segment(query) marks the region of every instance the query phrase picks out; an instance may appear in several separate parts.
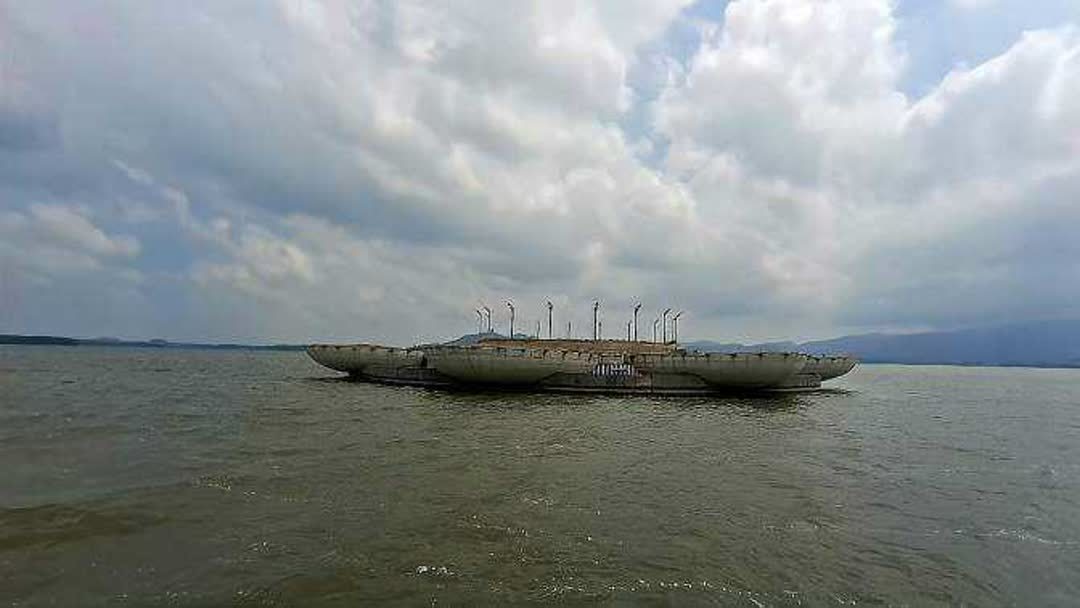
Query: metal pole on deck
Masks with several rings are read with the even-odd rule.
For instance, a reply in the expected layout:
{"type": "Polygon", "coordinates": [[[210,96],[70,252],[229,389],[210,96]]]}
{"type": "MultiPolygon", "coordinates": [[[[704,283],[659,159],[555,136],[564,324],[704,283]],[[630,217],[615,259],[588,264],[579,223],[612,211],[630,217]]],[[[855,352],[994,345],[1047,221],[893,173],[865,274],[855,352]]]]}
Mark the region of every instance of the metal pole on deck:
{"type": "Polygon", "coordinates": [[[640,309],[642,305],[638,302],[633,309],[633,340],[636,341],[638,340],[638,314],[640,309]]]}
{"type": "Polygon", "coordinates": [[[549,338],[549,339],[553,339],[553,317],[552,313],[553,309],[553,305],[551,301],[547,301],[546,303],[548,311],[549,338]]]}
{"type": "Polygon", "coordinates": [[[506,304],[510,311],[509,334],[509,338],[512,340],[514,337],[514,327],[515,313],[515,309],[513,305],[510,301],[507,301],[506,304]]]}
{"type": "Polygon", "coordinates": [[[672,319],[673,327],[673,341],[678,344],[678,320],[682,315],[684,311],[679,311],[674,315],[672,319]]]}
{"type": "Polygon", "coordinates": [[[598,316],[598,312],[600,305],[599,301],[594,301],[593,308],[593,341],[597,340],[599,335],[598,316]]]}
{"type": "Polygon", "coordinates": [[[668,308],[663,311],[662,316],[662,331],[663,341],[666,345],[667,341],[667,315],[671,313],[671,308],[668,308]]]}

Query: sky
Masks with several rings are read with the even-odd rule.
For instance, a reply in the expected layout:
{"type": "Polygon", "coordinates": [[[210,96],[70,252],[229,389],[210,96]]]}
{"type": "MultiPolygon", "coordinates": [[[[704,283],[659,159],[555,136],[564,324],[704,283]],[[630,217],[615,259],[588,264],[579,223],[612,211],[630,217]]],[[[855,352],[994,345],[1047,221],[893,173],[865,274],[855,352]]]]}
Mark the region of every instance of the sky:
{"type": "Polygon", "coordinates": [[[557,334],[591,332],[591,302],[600,300],[606,335],[623,335],[631,306],[643,303],[642,331],[664,307],[684,310],[679,337],[741,341],[818,338],[856,332],[940,329],[1080,316],[1080,3],[1070,0],[649,0],[431,3],[411,0],[188,0],[180,3],[142,0],[0,0],[0,332],[255,342],[373,341],[404,345],[451,338],[476,329],[476,307],[492,307],[496,328],[505,332],[512,299],[519,329],[533,331],[552,300],[557,334]]]}

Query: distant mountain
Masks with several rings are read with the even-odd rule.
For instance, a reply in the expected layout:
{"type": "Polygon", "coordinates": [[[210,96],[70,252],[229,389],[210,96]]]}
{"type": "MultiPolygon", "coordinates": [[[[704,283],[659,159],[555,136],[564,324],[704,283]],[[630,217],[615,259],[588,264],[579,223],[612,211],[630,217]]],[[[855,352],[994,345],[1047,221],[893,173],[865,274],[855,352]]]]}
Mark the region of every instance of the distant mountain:
{"type": "Polygon", "coordinates": [[[76,339],[63,337],[34,335],[20,335],[0,334],[0,344],[50,345],[78,345],[81,341],[76,339]]]}
{"type": "Polygon", "coordinates": [[[1080,320],[1030,322],[1000,326],[950,331],[903,334],[863,334],[798,344],[788,342],[745,345],[704,341],[687,343],[685,347],[703,352],[798,351],[813,354],[829,354],[846,353],[854,355],[866,362],[917,364],[940,364],[1053,367],[1080,367],[1080,320]]]}
{"type": "MultiPolygon", "coordinates": [[[[506,339],[505,335],[493,331],[489,332],[466,334],[454,340],[436,345],[457,346],[471,346],[477,344],[482,340],[489,339],[506,339]]],[[[530,336],[522,333],[515,332],[514,338],[525,340],[534,338],[534,336],[530,336]]],[[[428,346],[437,346],[435,345],[425,345],[428,346]]]]}
{"type": "Polygon", "coordinates": [[[53,345],[76,346],[105,346],[192,349],[296,351],[305,349],[304,345],[279,344],[269,345],[252,345],[227,343],[223,344],[205,343],[191,343],[171,342],[158,338],[146,341],[132,341],[109,338],[80,339],[67,337],[55,336],[0,334],[0,344],[19,345],[53,345]]]}
{"type": "Polygon", "coordinates": [[[496,332],[484,332],[482,333],[467,334],[444,344],[451,346],[472,346],[484,339],[500,339],[506,337],[496,332]]]}
{"type": "MultiPolygon", "coordinates": [[[[784,342],[749,344],[697,341],[685,343],[686,348],[703,352],[771,352],[794,351],[816,354],[851,354],[868,363],[937,364],[1052,367],[1080,367],[1080,320],[1041,321],[962,330],[905,334],[870,333],[802,343],[784,342]]],[[[304,345],[281,344],[265,345],[187,343],[170,342],[165,340],[129,341],[107,338],[83,339],[55,336],[0,334],[0,344],[137,347],[185,349],[207,349],[297,351],[304,349],[304,345]]],[[[486,338],[506,338],[495,332],[465,335],[446,344],[462,346],[472,345],[486,338]]],[[[528,338],[523,334],[516,334],[514,338],[528,338]]]]}

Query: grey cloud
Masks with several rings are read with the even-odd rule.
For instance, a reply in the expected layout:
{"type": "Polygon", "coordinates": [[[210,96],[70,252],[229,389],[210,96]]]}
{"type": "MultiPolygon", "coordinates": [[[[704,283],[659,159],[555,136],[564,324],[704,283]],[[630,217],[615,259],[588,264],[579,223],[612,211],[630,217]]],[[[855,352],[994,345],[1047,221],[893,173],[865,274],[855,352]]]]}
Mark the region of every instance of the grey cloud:
{"type": "MultiPolygon", "coordinates": [[[[1075,253],[1055,227],[1075,198],[1080,120],[1070,104],[1051,101],[1077,97],[1076,32],[1065,28],[1033,33],[988,65],[958,71],[920,100],[898,92],[904,68],[891,2],[732,1],[722,27],[710,25],[685,73],[660,40],[686,3],[546,3],[525,9],[504,3],[480,3],[452,11],[422,2],[192,3],[177,5],[115,0],[91,9],[49,1],[20,4],[0,24],[0,38],[19,45],[13,69],[0,67],[0,83],[17,82],[15,102],[0,106],[0,186],[9,220],[43,234],[3,253],[12,266],[60,251],[77,252],[113,291],[169,312],[133,321],[131,332],[172,327],[181,337],[228,339],[381,339],[402,343],[469,330],[476,302],[515,298],[527,307],[553,297],[567,313],[592,297],[603,298],[613,323],[636,299],[688,308],[697,334],[828,330],[836,326],[956,323],[998,318],[1066,314],[1075,253]],[[993,297],[1001,290],[1037,289],[1034,277],[1060,280],[1031,296],[993,297]],[[658,67],[645,78],[636,64],[644,47],[658,67]],[[643,164],[639,141],[663,142],[643,164]],[[654,89],[636,97],[635,79],[654,89]]],[[[35,273],[66,296],[84,292],[90,283],[41,266],[35,273]]],[[[44,318],[27,305],[22,326],[39,329],[44,318]]],[[[49,292],[36,283],[25,298],[38,303],[49,292]]],[[[118,322],[97,314],[87,325],[116,328],[118,322]]],[[[53,309],[76,325],[76,309],[53,309]]]]}
{"type": "Polygon", "coordinates": [[[46,117],[37,116],[32,113],[11,108],[7,109],[0,107],[0,153],[22,153],[55,145],[57,138],[55,124],[46,117]]]}

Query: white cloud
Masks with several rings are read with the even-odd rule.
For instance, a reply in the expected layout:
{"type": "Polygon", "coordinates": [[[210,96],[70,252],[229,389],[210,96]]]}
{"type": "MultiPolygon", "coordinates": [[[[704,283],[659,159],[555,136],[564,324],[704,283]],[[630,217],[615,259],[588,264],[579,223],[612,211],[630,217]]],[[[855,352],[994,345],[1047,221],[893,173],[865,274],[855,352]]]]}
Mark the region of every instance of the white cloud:
{"type": "Polygon", "coordinates": [[[130,236],[110,236],[92,224],[90,220],[76,209],[60,205],[35,204],[30,206],[31,224],[29,230],[46,240],[67,248],[97,256],[120,256],[131,257],[137,255],[140,249],[138,240],[130,236]]]}
{"type": "Polygon", "coordinates": [[[26,212],[11,211],[0,214],[0,235],[4,243],[2,250],[5,260],[20,261],[32,268],[59,270],[97,268],[109,258],[131,258],[139,254],[140,244],[135,237],[124,235],[109,235],[93,224],[83,211],[73,207],[56,204],[32,204],[26,212]]]}
{"type": "Polygon", "coordinates": [[[953,72],[922,98],[912,99],[899,90],[907,67],[894,3],[884,0],[733,0],[720,24],[703,24],[701,45],[688,61],[658,54],[687,2],[549,2],[530,6],[481,1],[454,10],[420,1],[159,5],[118,0],[89,12],[51,1],[20,4],[0,26],[0,42],[15,40],[20,53],[0,71],[17,102],[0,102],[0,195],[13,202],[0,227],[22,240],[7,255],[25,259],[78,254],[86,269],[134,268],[145,280],[141,297],[185,302],[166,327],[183,337],[304,339],[366,336],[400,343],[451,336],[472,327],[472,307],[514,297],[526,318],[549,297],[585,322],[588,300],[602,298],[612,322],[640,298],[654,308],[676,303],[689,309],[686,333],[722,337],[794,337],[849,326],[943,325],[1077,312],[1069,289],[1030,293],[1032,277],[1076,279],[1075,248],[1055,230],[1033,247],[1031,234],[1064,219],[1075,220],[1080,156],[1078,33],[1069,26],[1027,33],[998,58],[953,72]],[[658,96],[637,94],[630,76],[647,46],[658,96]],[[79,202],[32,206],[33,200],[79,202]]]}
{"type": "Polygon", "coordinates": [[[778,2],[732,2],[723,29],[705,41],[683,83],[671,87],[658,104],[659,125],[670,141],[668,170],[685,175],[707,220],[735,223],[742,232],[761,233],[764,247],[772,249],[765,272],[777,278],[772,294],[788,293],[831,312],[835,322],[884,326],[897,321],[951,324],[1078,312],[1070,302],[1025,290],[1025,299],[987,295],[1016,288],[1053,261],[1002,248],[997,254],[1017,256],[1009,267],[992,266],[998,238],[1016,242],[1030,226],[1009,227],[1018,212],[1037,219],[1066,211],[1046,196],[1047,186],[1059,189],[1059,196],[1076,196],[1078,125],[1072,105],[1058,103],[1060,92],[1080,85],[1075,29],[1069,28],[1028,33],[1005,54],[973,69],[956,71],[923,99],[910,101],[897,91],[904,58],[893,47],[894,18],[886,2],[778,2]],[[893,300],[882,315],[876,302],[884,296],[893,300]]]}

